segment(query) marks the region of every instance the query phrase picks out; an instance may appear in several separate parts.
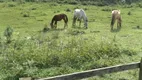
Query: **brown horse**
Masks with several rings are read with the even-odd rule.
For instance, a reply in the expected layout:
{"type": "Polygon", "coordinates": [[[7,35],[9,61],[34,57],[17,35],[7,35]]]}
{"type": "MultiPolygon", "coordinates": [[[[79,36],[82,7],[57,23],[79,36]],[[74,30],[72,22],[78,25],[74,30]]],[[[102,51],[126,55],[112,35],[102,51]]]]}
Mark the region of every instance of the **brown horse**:
{"type": "Polygon", "coordinates": [[[57,14],[59,15],[54,15],[54,18],[53,16],[52,20],[50,24],[52,29],[55,28],[56,30],[57,26],[57,21],[61,21],[63,18],[65,25],[64,23],[64,28],[69,25],[67,25],[68,21],[68,18],[66,14],[57,14]]]}
{"type": "Polygon", "coordinates": [[[121,19],[120,10],[114,10],[113,9],[112,14],[111,26],[111,30],[113,30],[113,27],[116,20],[117,20],[117,28],[118,30],[121,29],[121,24],[122,20],[121,19]]]}

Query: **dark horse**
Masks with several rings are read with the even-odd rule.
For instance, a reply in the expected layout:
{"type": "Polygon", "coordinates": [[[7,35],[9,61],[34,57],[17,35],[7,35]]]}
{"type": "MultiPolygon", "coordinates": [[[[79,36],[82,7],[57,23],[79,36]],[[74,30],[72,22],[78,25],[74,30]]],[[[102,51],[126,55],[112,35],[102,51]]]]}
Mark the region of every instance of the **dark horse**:
{"type": "Polygon", "coordinates": [[[120,30],[121,28],[121,24],[122,20],[121,19],[120,10],[114,10],[113,9],[112,14],[111,27],[111,32],[113,29],[113,27],[116,20],[117,20],[117,29],[120,30]]]}
{"type": "Polygon", "coordinates": [[[64,23],[64,28],[69,25],[67,25],[68,21],[68,18],[66,14],[57,14],[59,15],[54,15],[54,18],[53,16],[52,20],[50,24],[52,29],[55,28],[56,30],[57,26],[57,21],[61,21],[63,18],[65,25],[64,23]]]}

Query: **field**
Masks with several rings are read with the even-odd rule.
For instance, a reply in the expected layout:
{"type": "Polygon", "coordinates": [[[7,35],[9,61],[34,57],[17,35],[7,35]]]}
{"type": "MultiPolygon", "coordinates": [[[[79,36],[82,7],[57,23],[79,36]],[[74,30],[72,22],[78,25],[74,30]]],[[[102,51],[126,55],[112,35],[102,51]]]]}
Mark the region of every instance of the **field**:
{"type": "MultiPolygon", "coordinates": [[[[75,5],[51,3],[26,3],[22,4],[14,2],[5,2],[0,4],[0,47],[0,80],[18,80],[19,77],[46,77],[69,73],[97,68],[115,65],[128,63],[140,61],[142,54],[141,55],[142,48],[141,44],[142,34],[142,22],[141,24],[142,19],[141,15],[142,9],[140,4],[123,5],[107,6],[99,7],[101,6],[85,5],[75,5]],[[83,29],[83,22],[80,28],[78,25],[78,22],[76,27],[72,27],[73,12],[75,8],[83,8],[86,12],[88,19],[88,29],[83,29]],[[112,9],[120,9],[122,17],[122,27],[120,31],[116,31],[116,23],[114,27],[115,30],[111,32],[110,30],[111,12],[112,9]],[[60,13],[66,13],[69,19],[68,28],[63,29],[63,25],[64,25],[63,21],[58,22],[57,29],[50,29],[49,25],[53,16],[60,13]],[[9,43],[7,38],[4,34],[7,27],[12,28],[13,32],[9,43]],[[43,31],[46,26],[50,30],[43,31]]],[[[138,76],[138,70],[129,71],[94,77],[86,79],[88,80],[137,80],[138,76]]]]}

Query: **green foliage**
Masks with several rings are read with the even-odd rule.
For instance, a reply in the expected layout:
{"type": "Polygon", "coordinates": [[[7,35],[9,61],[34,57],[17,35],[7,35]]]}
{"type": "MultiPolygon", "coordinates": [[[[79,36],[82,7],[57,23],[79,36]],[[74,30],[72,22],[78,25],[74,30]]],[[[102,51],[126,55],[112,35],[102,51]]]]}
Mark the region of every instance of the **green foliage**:
{"type": "Polygon", "coordinates": [[[74,35],[78,35],[85,34],[85,31],[80,30],[76,30],[70,29],[69,31],[68,29],[68,34],[74,35]]]}
{"type": "Polygon", "coordinates": [[[112,12],[110,11],[114,10],[109,7],[105,7],[105,8],[101,10],[103,11],[107,11],[112,12]]]}
{"type": "Polygon", "coordinates": [[[138,5],[137,3],[138,7],[142,8],[142,3],[138,3],[138,5]]]}
{"type": "Polygon", "coordinates": [[[21,12],[22,16],[25,17],[30,17],[30,11],[25,11],[21,12]]]}
{"type": "Polygon", "coordinates": [[[4,33],[5,38],[6,36],[6,42],[9,43],[13,40],[11,40],[12,36],[13,30],[9,25],[5,30],[4,33]]]}
{"type": "Polygon", "coordinates": [[[15,7],[17,5],[13,3],[10,3],[6,6],[11,7],[15,7]]]}
{"type": "Polygon", "coordinates": [[[17,40],[11,43],[7,46],[7,49],[3,50],[2,54],[4,54],[0,61],[2,61],[0,64],[2,67],[3,65],[2,70],[10,70],[10,72],[8,71],[4,73],[9,74],[14,77],[31,76],[41,76],[43,77],[56,75],[68,73],[72,72],[76,70],[84,70],[94,68],[103,67],[112,65],[117,64],[117,62],[112,60],[115,60],[115,58],[118,58],[124,55],[130,56],[135,55],[135,52],[123,48],[119,48],[121,47],[115,43],[111,43],[101,42],[101,44],[95,43],[88,44],[88,40],[85,39],[81,37],[74,37],[70,40],[65,43],[58,42],[57,40],[59,36],[55,33],[56,34],[52,34],[52,37],[48,37],[47,39],[43,39],[39,37],[38,37],[31,40],[22,39],[24,40],[15,39],[17,40]],[[109,61],[105,62],[106,58],[109,61]],[[42,71],[44,70],[47,72],[46,73],[42,71]],[[41,71],[39,70],[40,68],[41,70],[41,71]]]}

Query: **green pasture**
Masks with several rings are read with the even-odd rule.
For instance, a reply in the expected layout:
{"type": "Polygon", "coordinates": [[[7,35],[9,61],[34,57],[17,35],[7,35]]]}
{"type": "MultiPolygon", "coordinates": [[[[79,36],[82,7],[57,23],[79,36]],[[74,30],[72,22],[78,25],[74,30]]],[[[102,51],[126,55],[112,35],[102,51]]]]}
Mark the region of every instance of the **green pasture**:
{"type": "MultiPolygon", "coordinates": [[[[21,77],[46,77],[69,73],[97,68],[122,64],[140,61],[142,54],[141,55],[142,48],[141,43],[142,45],[142,16],[141,18],[142,12],[142,8],[140,8],[140,4],[123,5],[107,6],[102,7],[90,5],[79,5],[81,4],[75,5],[64,4],[50,3],[24,3],[22,4],[14,2],[4,2],[0,4],[0,67],[0,80],[17,80],[21,77]],[[88,20],[88,29],[84,29],[82,21],[81,27],[78,26],[78,22],[76,27],[72,27],[73,12],[75,8],[83,8],[87,14],[88,20]],[[113,32],[110,31],[111,13],[112,9],[117,9],[121,10],[122,22],[122,27],[120,31],[116,31],[116,23],[113,32]],[[50,25],[51,20],[54,15],[61,13],[66,13],[69,19],[68,26],[66,29],[63,29],[64,23],[63,21],[58,22],[57,29],[50,29],[50,25]],[[7,27],[11,27],[13,29],[13,33],[11,37],[11,42],[9,43],[6,42],[7,38],[3,35],[7,27]],[[44,32],[43,30],[46,26],[50,30],[44,32]]],[[[138,76],[138,70],[129,71],[99,76],[86,79],[84,80],[137,80],[138,76]]]]}

